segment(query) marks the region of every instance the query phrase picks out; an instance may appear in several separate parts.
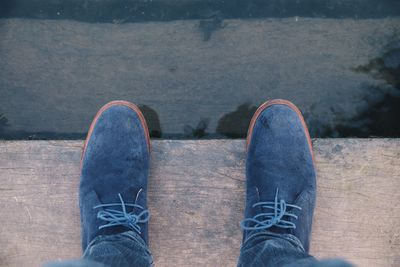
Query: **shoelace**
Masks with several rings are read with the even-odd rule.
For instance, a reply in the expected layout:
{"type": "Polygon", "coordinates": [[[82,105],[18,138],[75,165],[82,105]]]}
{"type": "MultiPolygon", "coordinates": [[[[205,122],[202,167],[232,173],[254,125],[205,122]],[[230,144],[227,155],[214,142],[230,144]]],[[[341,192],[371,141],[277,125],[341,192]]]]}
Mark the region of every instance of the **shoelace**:
{"type": "Polygon", "coordinates": [[[301,207],[292,204],[288,204],[282,199],[278,200],[278,188],[276,191],[275,200],[270,202],[259,202],[255,203],[252,207],[254,208],[261,205],[261,208],[273,210],[270,212],[266,212],[257,214],[252,218],[247,218],[241,221],[240,225],[243,230],[262,230],[267,229],[273,226],[281,228],[290,228],[294,229],[297,227],[294,223],[284,219],[284,216],[291,217],[297,219],[298,217],[294,214],[287,211],[287,208],[297,209],[301,210],[301,207]]]}
{"type": "MultiPolygon", "coordinates": [[[[93,209],[102,208],[106,208],[97,213],[97,218],[108,223],[100,226],[99,225],[99,230],[104,228],[116,226],[124,226],[133,230],[140,234],[141,232],[140,226],[138,224],[142,223],[146,223],[149,219],[150,215],[148,210],[139,205],[135,204],[128,204],[123,201],[121,194],[118,194],[120,201],[120,203],[103,204],[93,207],[93,209]],[[134,211],[128,212],[126,211],[126,207],[130,207],[137,208],[142,210],[139,214],[135,215],[134,211]],[[120,206],[122,210],[111,209],[107,207],[112,207],[114,206],[120,206]]],[[[138,194],[142,191],[140,190],[138,194]]]]}

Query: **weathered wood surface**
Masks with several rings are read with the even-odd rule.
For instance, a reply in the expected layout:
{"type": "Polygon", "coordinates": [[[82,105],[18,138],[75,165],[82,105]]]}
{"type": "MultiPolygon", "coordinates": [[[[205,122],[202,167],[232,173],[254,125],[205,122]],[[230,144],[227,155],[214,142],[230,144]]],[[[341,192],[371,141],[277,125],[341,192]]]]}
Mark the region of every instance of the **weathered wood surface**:
{"type": "MultiPolygon", "coordinates": [[[[152,215],[150,223],[150,242],[157,266],[235,266],[241,240],[241,232],[238,224],[242,217],[244,194],[244,165],[245,161],[244,142],[240,140],[209,140],[205,141],[153,141],[151,172],[149,183],[149,203],[152,215]]],[[[319,139],[314,141],[318,173],[318,196],[312,240],[312,253],[318,257],[343,257],[361,266],[400,266],[400,140],[378,139],[319,139]]],[[[79,163],[82,146],[82,141],[14,141],[0,143],[0,266],[37,266],[49,260],[80,257],[80,236],[78,202],[79,163]]]]}

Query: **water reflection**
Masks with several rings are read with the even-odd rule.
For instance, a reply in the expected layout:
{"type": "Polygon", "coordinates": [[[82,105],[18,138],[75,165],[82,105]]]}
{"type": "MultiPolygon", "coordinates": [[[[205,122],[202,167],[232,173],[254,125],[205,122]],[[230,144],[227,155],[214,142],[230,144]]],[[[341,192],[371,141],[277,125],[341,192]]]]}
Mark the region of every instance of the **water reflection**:
{"type": "Polygon", "coordinates": [[[367,65],[359,66],[353,71],[365,73],[385,82],[378,86],[370,85],[366,86],[366,95],[364,100],[368,103],[368,107],[362,111],[346,125],[340,124],[335,127],[341,137],[354,136],[364,137],[375,136],[396,137],[400,136],[400,126],[399,122],[400,114],[400,42],[397,47],[386,52],[380,57],[372,59],[367,65]],[[387,89],[388,85],[392,87],[387,89]]]}
{"type": "MultiPolygon", "coordinates": [[[[336,116],[332,127],[328,123],[319,121],[314,119],[316,112],[316,103],[312,104],[304,115],[312,137],[370,137],[374,136],[381,137],[400,137],[400,124],[398,123],[400,116],[400,48],[397,47],[385,52],[379,57],[372,59],[368,64],[359,66],[353,69],[354,72],[364,73],[384,82],[379,85],[370,85],[366,84],[363,89],[365,93],[363,100],[366,104],[365,108],[360,110],[356,116],[349,118],[344,117],[341,110],[337,110],[333,105],[329,111],[336,116]]],[[[250,120],[258,107],[247,103],[241,105],[234,111],[225,115],[219,120],[216,132],[226,137],[233,138],[246,138],[247,130],[250,120]]]]}
{"type": "Polygon", "coordinates": [[[189,139],[194,138],[198,139],[208,137],[209,135],[210,134],[206,131],[208,127],[210,120],[211,119],[205,118],[200,119],[200,120],[195,128],[189,125],[185,125],[184,128],[184,137],[189,139]]]}
{"type": "Polygon", "coordinates": [[[162,137],[162,133],[160,121],[158,115],[156,111],[150,107],[146,105],[140,105],[139,107],[145,118],[149,129],[149,133],[152,138],[160,138],[162,137]]]}
{"type": "Polygon", "coordinates": [[[367,65],[359,66],[353,71],[369,74],[376,79],[380,79],[385,81],[389,84],[397,88],[400,88],[400,47],[385,52],[381,57],[372,59],[367,65]]]}
{"type": "Polygon", "coordinates": [[[199,27],[203,33],[203,39],[204,41],[208,41],[211,37],[211,35],[213,32],[226,26],[226,23],[223,22],[222,15],[220,12],[215,12],[208,17],[208,19],[200,20],[199,25],[199,27]]]}
{"type": "Polygon", "coordinates": [[[0,133],[3,133],[4,132],[6,127],[9,126],[8,120],[4,115],[0,113],[0,133]]]}
{"type": "Polygon", "coordinates": [[[19,1],[5,0],[0,2],[0,113],[0,138],[15,139],[65,139],[84,138],[93,115],[103,104],[115,99],[125,99],[141,104],[153,138],[244,138],[251,118],[258,105],[269,99],[282,98],[291,100],[301,108],[313,137],[382,136],[400,136],[396,120],[399,116],[400,17],[385,18],[400,15],[400,1],[386,0],[344,1],[318,1],[312,0],[290,1],[192,1],[71,1],[63,0],[19,1]],[[167,22],[154,22],[161,20],[174,20],[167,22]]]}
{"type": "Polygon", "coordinates": [[[231,138],[245,138],[247,133],[248,126],[253,115],[257,108],[256,106],[253,106],[249,103],[244,103],[236,108],[236,110],[232,112],[226,114],[222,117],[220,119],[217,127],[216,132],[224,136],[231,138]]]}

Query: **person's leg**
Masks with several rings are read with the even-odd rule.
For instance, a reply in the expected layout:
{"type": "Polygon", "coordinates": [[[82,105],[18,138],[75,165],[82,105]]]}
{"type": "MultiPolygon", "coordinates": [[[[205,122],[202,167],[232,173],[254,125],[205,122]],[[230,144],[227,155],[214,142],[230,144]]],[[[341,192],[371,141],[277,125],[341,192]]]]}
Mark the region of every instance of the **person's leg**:
{"type": "Polygon", "coordinates": [[[261,105],[253,117],[249,128],[247,141],[246,182],[246,193],[245,218],[240,224],[243,231],[243,241],[237,266],[329,266],[342,267],[351,265],[340,260],[331,260],[319,261],[308,254],[312,221],[316,194],[316,177],[311,140],[305,122],[298,108],[289,101],[281,100],[272,100],[261,105]]]}
{"type": "Polygon", "coordinates": [[[150,141],[147,127],[143,115],[136,106],[131,103],[123,101],[115,101],[107,104],[98,112],[89,130],[82,155],[80,188],[79,192],[81,221],[83,256],[81,260],[52,263],[47,266],[83,266],[88,267],[107,266],[116,267],[135,266],[152,266],[152,257],[148,248],[148,225],[149,213],[147,209],[147,181],[149,165],[150,141]]]}

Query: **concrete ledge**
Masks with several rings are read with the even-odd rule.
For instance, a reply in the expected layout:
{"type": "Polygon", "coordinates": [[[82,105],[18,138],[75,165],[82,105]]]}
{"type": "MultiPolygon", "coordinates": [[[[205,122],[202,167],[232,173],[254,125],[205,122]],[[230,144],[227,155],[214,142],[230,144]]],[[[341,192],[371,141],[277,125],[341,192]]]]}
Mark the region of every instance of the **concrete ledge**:
{"type": "MultiPolygon", "coordinates": [[[[242,219],[244,195],[244,169],[245,157],[244,140],[168,141],[153,141],[152,162],[149,189],[149,203],[152,216],[150,227],[150,242],[157,266],[235,266],[242,237],[238,222],[242,219]]],[[[314,143],[318,172],[318,195],[311,251],[317,257],[344,257],[361,266],[400,266],[400,143],[400,139],[316,139],[314,143]]],[[[78,201],[79,164],[83,141],[12,141],[0,143],[0,213],[0,266],[37,266],[43,262],[56,259],[75,258],[80,256],[80,235],[78,201]]]]}

